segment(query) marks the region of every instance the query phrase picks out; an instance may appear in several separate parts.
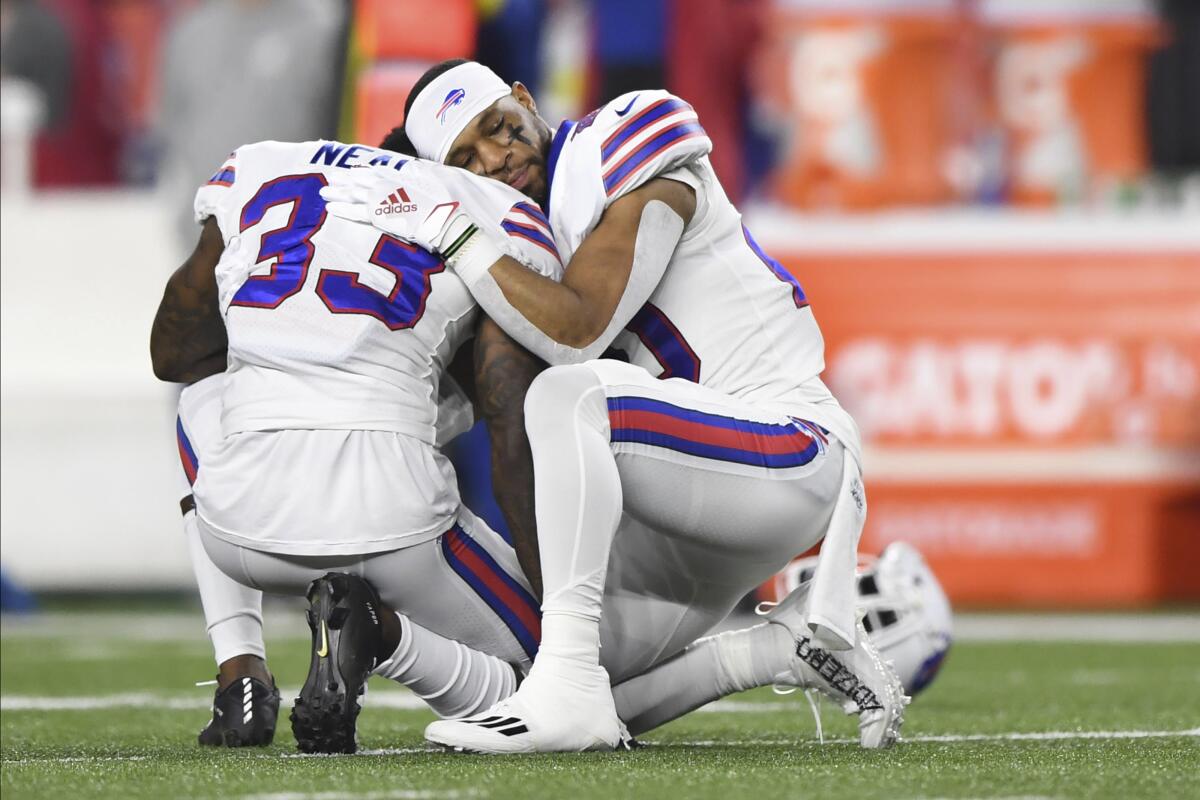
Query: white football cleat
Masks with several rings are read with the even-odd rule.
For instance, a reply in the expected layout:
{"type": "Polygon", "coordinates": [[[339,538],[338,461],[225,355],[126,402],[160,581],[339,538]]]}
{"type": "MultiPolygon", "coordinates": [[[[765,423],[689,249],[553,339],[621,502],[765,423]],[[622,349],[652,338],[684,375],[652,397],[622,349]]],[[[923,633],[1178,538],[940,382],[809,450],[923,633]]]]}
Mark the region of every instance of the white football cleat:
{"type": "Polygon", "coordinates": [[[868,749],[886,748],[898,741],[904,709],[910,702],[893,667],[882,660],[860,621],[856,622],[857,634],[854,649],[844,651],[829,651],[812,645],[810,630],[805,621],[805,603],[811,583],[805,582],[764,614],[768,622],[783,625],[789,632],[795,645],[787,671],[776,676],[777,683],[804,689],[814,688],[839,704],[847,714],[858,714],[861,746],[868,749]]]}
{"type": "Polygon", "coordinates": [[[570,752],[616,749],[624,744],[623,727],[616,714],[608,673],[603,668],[542,654],[536,659],[532,669],[515,694],[480,713],[464,719],[435,721],[425,728],[425,737],[429,742],[460,752],[496,754],[505,753],[570,752]]]}

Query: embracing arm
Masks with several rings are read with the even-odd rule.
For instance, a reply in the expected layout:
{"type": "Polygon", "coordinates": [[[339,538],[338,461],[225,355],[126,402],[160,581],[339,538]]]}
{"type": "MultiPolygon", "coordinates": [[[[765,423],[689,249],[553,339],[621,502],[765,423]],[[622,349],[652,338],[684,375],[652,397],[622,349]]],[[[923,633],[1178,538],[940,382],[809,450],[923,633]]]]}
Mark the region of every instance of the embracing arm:
{"type": "Polygon", "coordinates": [[[219,310],[215,268],[224,248],[223,240],[215,219],[210,218],[205,221],[198,244],[193,252],[169,279],[152,326],[150,346],[154,373],[162,381],[190,383],[223,371],[226,367],[227,334],[219,310]]]}
{"type": "MultiPolygon", "coordinates": [[[[561,284],[531,271],[507,256],[494,263],[488,271],[507,303],[541,333],[558,344],[578,350],[587,349],[608,332],[619,310],[631,317],[653,291],[682,232],[682,225],[649,232],[646,228],[654,209],[647,206],[658,200],[685,225],[695,212],[695,195],[689,185],[658,177],[613,203],[570,260],[561,284]],[[639,269],[651,274],[634,274],[635,260],[639,269]],[[644,238],[639,249],[639,236],[644,238]]],[[[602,350],[610,342],[598,342],[602,350]]],[[[617,320],[623,326],[629,319],[617,320]]]]}
{"type": "Polygon", "coordinates": [[[480,414],[487,424],[491,447],[493,491],[510,529],[519,562],[533,589],[535,597],[540,599],[542,590],[535,514],[532,458],[524,424],[524,399],[530,384],[545,365],[512,340],[493,322],[486,317],[481,320],[474,346],[476,402],[480,414]]]}

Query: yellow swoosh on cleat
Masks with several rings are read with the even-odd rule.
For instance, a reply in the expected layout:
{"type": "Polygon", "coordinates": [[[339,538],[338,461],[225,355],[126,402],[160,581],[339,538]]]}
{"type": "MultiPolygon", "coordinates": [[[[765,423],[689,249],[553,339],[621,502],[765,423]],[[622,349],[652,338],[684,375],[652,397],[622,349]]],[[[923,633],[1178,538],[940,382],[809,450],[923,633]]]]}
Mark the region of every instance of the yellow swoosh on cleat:
{"type": "Polygon", "coordinates": [[[317,652],[318,657],[324,658],[328,655],[329,651],[328,647],[327,630],[325,622],[323,620],[321,624],[322,642],[321,647],[317,652]]]}

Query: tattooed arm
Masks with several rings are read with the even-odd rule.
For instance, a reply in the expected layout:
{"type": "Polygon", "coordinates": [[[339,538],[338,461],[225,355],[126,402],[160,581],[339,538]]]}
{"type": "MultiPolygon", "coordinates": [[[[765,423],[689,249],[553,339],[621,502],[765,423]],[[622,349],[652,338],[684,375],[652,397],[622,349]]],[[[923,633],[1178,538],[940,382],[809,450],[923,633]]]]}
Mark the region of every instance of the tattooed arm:
{"type": "Polygon", "coordinates": [[[184,263],[169,279],[152,327],[150,347],[154,373],[159,379],[172,382],[190,383],[226,370],[227,335],[219,310],[215,268],[224,248],[223,240],[215,219],[211,217],[205,221],[197,247],[184,263]]]}
{"type": "Polygon", "coordinates": [[[542,587],[534,505],[534,490],[532,458],[524,424],[524,399],[529,385],[546,365],[512,340],[492,321],[485,317],[480,323],[474,345],[476,405],[488,428],[491,446],[493,491],[510,529],[519,562],[533,589],[535,597],[541,598],[542,587]]]}

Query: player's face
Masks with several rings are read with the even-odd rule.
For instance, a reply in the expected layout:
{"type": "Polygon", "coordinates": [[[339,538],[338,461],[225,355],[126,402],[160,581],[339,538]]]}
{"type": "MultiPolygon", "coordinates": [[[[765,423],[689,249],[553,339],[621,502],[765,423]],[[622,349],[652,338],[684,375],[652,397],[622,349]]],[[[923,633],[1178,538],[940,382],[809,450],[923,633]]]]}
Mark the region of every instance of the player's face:
{"type": "Polygon", "coordinates": [[[502,97],[474,118],[452,144],[445,163],[507,184],[543,205],[548,191],[546,160],[551,139],[550,129],[537,114],[533,99],[523,85],[516,83],[512,94],[502,97]]]}

